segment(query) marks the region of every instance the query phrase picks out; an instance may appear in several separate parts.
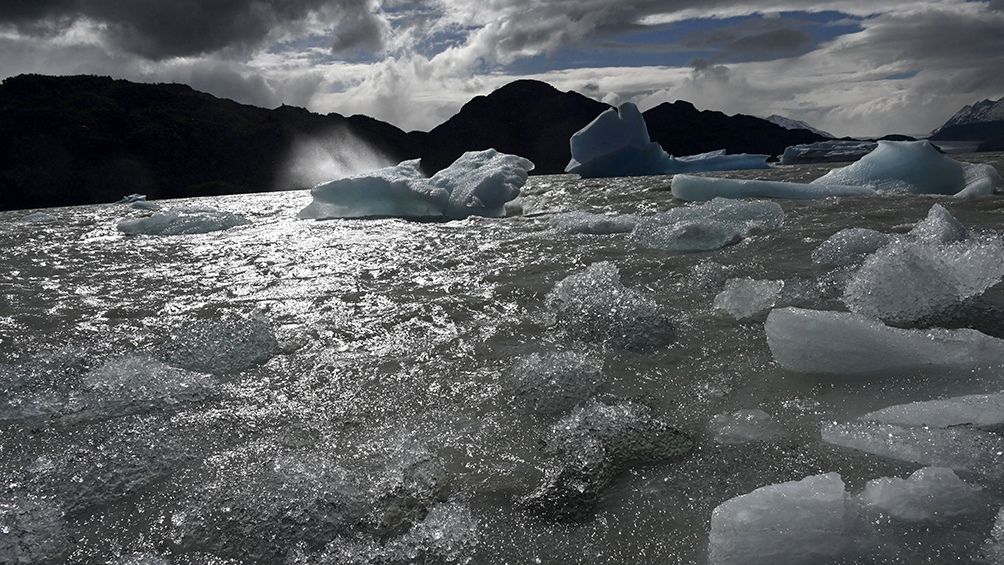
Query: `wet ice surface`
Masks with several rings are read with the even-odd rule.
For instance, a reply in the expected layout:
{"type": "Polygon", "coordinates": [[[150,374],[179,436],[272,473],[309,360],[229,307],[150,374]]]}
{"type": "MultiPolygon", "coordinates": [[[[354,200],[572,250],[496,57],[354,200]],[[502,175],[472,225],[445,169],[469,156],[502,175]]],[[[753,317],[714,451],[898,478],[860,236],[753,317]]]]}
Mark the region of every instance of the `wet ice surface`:
{"type": "MultiPolygon", "coordinates": [[[[814,262],[821,244],[848,227],[904,237],[940,203],[966,229],[965,240],[914,238],[952,261],[983,257],[999,243],[999,196],[957,202],[944,197],[892,196],[779,202],[784,224],[749,231],[735,244],[711,251],[680,253],[639,245],[624,227],[682,205],[669,193],[669,178],[587,180],[532,176],[517,204],[523,216],[435,223],[387,219],[306,221],[294,217],[311,200],[307,192],[222,197],[170,204],[208,207],[246,217],[250,224],[205,234],[126,236],[115,225],[148,212],[114,205],[45,210],[51,222],[17,222],[30,211],[0,213],[0,242],[5,258],[0,286],[0,468],[5,478],[0,506],[0,561],[146,563],[676,563],[708,562],[714,508],[764,487],[839,472],[850,505],[878,478],[906,479],[924,466],[947,467],[979,494],[977,505],[918,528],[880,508],[853,511],[864,520],[839,540],[883,563],[969,562],[1001,553],[993,528],[1004,497],[1000,466],[1000,426],[983,420],[956,424],[970,402],[920,406],[916,413],[951,413],[945,428],[902,420],[885,423],[858,418],[892,406],[1004,392],[1000,366],[924,367],[855,376],[785,370],[771,355],[764,323],[769,306],[846,311],[845,287],[866,261],[868,242],[843,248],[857,259],[814,262]],[[747,294],[766,309],[731,315],[747,294]],[[726,429],[740,441],[716,439],[726,429]]],[[[1002,289],[978,269],[952,278],[980,300],[957,311],[946,331],[973,327],[1000,338],[1002,289]]],[[[801,182],[821,175],[825,169],[795,167],[735,174],[801,182]]],[[[903,331],[940,331],[926,319],[907,323],[903,331]]]]}

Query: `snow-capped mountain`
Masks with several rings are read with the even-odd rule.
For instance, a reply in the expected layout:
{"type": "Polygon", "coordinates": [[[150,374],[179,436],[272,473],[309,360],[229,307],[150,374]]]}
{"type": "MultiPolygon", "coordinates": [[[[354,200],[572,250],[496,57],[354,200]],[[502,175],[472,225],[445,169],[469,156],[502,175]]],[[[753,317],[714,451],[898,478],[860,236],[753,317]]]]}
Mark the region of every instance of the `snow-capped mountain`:
{"type": "Polygon", "coordinates": [[[828,138],[834,138],[836,137],[827,132],[816,128],[802,121],[793,119],[774,114],[764,119],[789,130],[802,129],[808,130],[828,138]]]}
{"type": "Polygon", "coordinates": [[[1000,100],[994,101],[987,99],[964,107],[955,114],[943,125],[935,131],[939,131],[952,126],[991,122],[1004,121],[1004,96],[1000,100]]]}

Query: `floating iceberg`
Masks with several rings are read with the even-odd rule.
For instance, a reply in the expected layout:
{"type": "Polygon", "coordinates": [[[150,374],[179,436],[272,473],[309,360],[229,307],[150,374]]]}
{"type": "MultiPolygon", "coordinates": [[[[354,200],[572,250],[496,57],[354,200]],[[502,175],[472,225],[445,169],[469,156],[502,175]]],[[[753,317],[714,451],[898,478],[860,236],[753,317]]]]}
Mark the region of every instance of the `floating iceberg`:
{"type": "Polygon", "coordinates": [[[972,487],[962,480],[951,469],[943,467],[926,467],[916,471],[906,479],[895,477],[885,477],[869,481],[858,498],[864,507],[878,510],[900,519],[910,521],[940,521],[962,514],[970,513],[979,510],[981,505],[978,496],[979,488],[972,487]]]}
{"type": "Polygon", "coordinates": [[[776,361],[787,370],[834,374],[863,374],[934,366],[947,367],[969,367],[1004,364],[1004,341],[970,329],[947,330],[943,329],[911,330],[889,327],[875,320],[856,313],[820,311],[789,307],[771,310],[765,324],[768,346],[776,361]]]}
{"type": "Polygon", "coordinates": [[[780,206],[772,202],[749,202],[735,201],[721,198],[699,206],[678,207],[640,221],[630,236],[632,240],[643,246],[668,251],[686,252],[709,251],[736,243],[755,229],[775,229],[782,224],[784,215],[780,206]]]}
{"type": "Polygon", "coordinates": [[[847,556],[854,546],[851,530],[857,516],[840,475],[835,472],[808,477],[802,480],[766,486],[722,503],[712,511],[709,541],[710,564],[715,565],[740,564],[744,565],[803,564],[831,563],[847,556]]]}
{"type": "Polygon", "coordinates": [[[251,223],[241,215],[204,207],[182,207],[140,218],[127,219],[118,223],[117,229],[128,235],[177,235],[200,234],[219,231],[251,223]]]}
{"type": "Polygon", "coordinates": [[[792,182],[745,179],[729,179],[678,174],[671,180],[671,189],[674,196],[680,200],[697,201],[710,200],[716,197],[737,199],[750,197],[792,199],[815,199],[836,196],[869,196],[875,193],[872,188],[861,186],[833,185],[816,185],[792,182]]]}
{"type": "Polygon", "coordinates": [[[541,415],[557,414],[571,409],[587,399],[603,380],[602,361],[583,353],[569,351],[552,353],[544,355],[532,354],[517,361],[512,370],[514,379],[519,385],[513,396],[513,404],[524,407],[528,412],[541,415]]]}
{"type": "Polygon", "coordinates": [[[785,165],[811,163],[848,162],[857,160],[871,152],[877,147],[878,143],[873,141],[841,140],[827,141],[796,145],[787,147],[780,158],[780,164],[785,165]]]}
{"type": "Polygon", "coordinates": [[[892,406],[862,415],[857,419],[863,421],[872,421],[905,426],[926,426],[942,428],[963,425],[986,426],[998,426],[1004,423],[1004,394],[976,394],[944,399],[916,402],[892,406]]]}
{"type": "Polygon", "coordinates": [[[602,177],[657,175],[674,173],[766,168],[768,155],[728,155],[722,150],[692,156],[676,158],[669,156],[659,144],[651,141],[643,116],[634,103],[624,103],[617,109],[608,109],[570,138],[571,159],[564,171],[586,178],[602,177]]]}
{"type": "Polygon", "coordinates": [[[772,440],[787,435],[786,431],[771,415],[760,409],[745,409],[730,413],[717,414],[712,418],[708,428],[717,443],[733,444],[772,440]]]}
{"type": "Polygon", "coordinates": [[[928,141],[906,142],[881,141],[875,150],[851,165],[833,170],[809,183],[798,183],[685,176],[674,177],[671,188],[675,197],[687,200],[708,200],[718,196],[732,198],[758,196],[793,199],[864,195],[875,193],[939,194],[965,198],[992,194],[1001,179],[993,165],[962,163],[941,154],[928,141]]]}
{"type": "Polygon", "coordinates": [[[821,427],[822,440],[828,443],[896,460],[930,466],[947,467],[957,471],[967,471],[989,476],[1000,476],[1004,470],[1004,455],[1004,438],[992,433],[963,426],[936,428],[924,426],[903,426],[872,422],[854,422],[844,423],[830,422],[821,427]]]}
{"type": "Polygon", "coordinates": [[[147,199],[147,196],[142,194],[136,193],[124,196],[116,203],[129,203],[129,204],[148,200],[147,199]]]}
{"type": "Polygon", "coordinates": [[[617,267],[608,261],[593,264],[582,273],[574,274],[558,282],[546,297],[546,303],[555,313],[556,325],[574,339],[589,342],[601,343],[624,349],[644,350],[665,345],[673,338],[673,326],[658,304],[651,298],[640,291],[623,286],[617,267]]]}
{"type": "Polygon", "coordinates": [[[59,221],[56,216],[43,212],[35,212],[21,217],[16,220],[16,223],[27,224],[44,224],[55,223],[59,221]]]}
{"type": "Polygon", "coordinates": [[[462,219],[471,216],[501,217],[505,215],[505,204],[517,197],[534,165],[528,160],[518,156],[499,153],[493,149],[465,153],[450,166],[427,179],[418,171],[419,159],[406,161],[394,166],[317,185],[310,191],[314,201],[298,213],[298,217],[315,219],[375,217],[438,218],[462,219]]]}
{"type": "Polygon", "coordinates": [[[968,237],[966,229],[940,205],[934,205],[926,219],[916,225],[906,237],[897,237],[867,257],[847,283],[843,295],[844,302],[851,311],[893,322],[910,322],[938,315],[960,305],[966,300],[981,294],[1004,278],[1004,242],[995,236],[968,237]]]}
{"type": "Polygon", "coordinates": [[[832,170],[825,175],[815,180],[810,184],[839,184],[871,187],[880,192],[954,195],[958,197],[969,197],[991,194],[1001,178],[993,166],[984,164],[960,163],[940,153],[927,141],[904,142],[880,141],[876,149],[858,161],[846,167],[832,170]]]}
{"type": "Polygon", "coordinates": [[[724,310],[738,320],[742,320],[750,318],[773,307],[779,297],[784,285],[784,280],[755,280],[748,278],[744,279],[730,279],[726,282],[725,289],[716,296],[713,303],[714,308],[724,310]]]}
{"type": "Polygon", "coordinates": [[[864,228],[847,228],[838,232],[826,240],[815,249],[811,255],[813,263],[826,266],[836,267],[861,263],[867,257],[892,241],[894,237],[876,230],[864,228]]]}

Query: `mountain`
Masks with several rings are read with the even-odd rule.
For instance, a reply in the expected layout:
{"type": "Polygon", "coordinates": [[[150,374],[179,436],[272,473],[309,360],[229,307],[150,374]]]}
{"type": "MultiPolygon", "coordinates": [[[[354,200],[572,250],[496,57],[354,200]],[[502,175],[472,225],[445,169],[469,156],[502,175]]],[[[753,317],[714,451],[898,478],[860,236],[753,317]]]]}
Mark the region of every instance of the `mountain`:
{"type": "Polygon", "coordinates": [[[933,141],[945,141],[956,140],[985,142],[981,147],[1000,146],[1004,138],[1004,97],[997,101],[985,100],[966,106],[957,112],[944,124],[935,130],[929,139],[933,141]]]}
{"type": "MultiPolygon", "coordinates": [[[[293,188],[285,174],[293,148],[305,138],[315,141],[326,154],[341,156],[372,149],[388,164],[420,157],[422,170],[430,175],[450,164],[465,151],[490,148],[527,157],[536,164],[535,174],[562,173],[570,158],[569,137],[611,106],[574,92],[562,92],[540,81],[520,80],[467,102],[455,116],[428,132],[408,132],[366,116],[321,115],[288,105],[269,110],[211,96],[180,84],[142,84],[105,77],[21,75],[3,80],[0,91],[0,210],[115,202],[125,194],[142,193],[153,199],[254,192],[293,188]]],[[[730,153],[781,154],[786,146],[824,139],[806,130],[788,130],[760,118],[698,110],[686,101],[660,105],[643,114],[651,137],[669,153],[680,157],[724,148],[730,153]]]]}
{"type": "Polygon", "coordinates": [[[790,145],[823,141],[827,138],[806,130],[789,130],[761,118],[739,114],[731,116],[715,111],[698,111],[694,105],[684,100],[671,103],[663,103],[643,113],[652,141],[658,142],[669,155],[682,156],[723,149],[730,154],[743,153],[779,155],[790,145]]]}
{"type": "Polygon", "coordinates": [[[268,110],[214,97],[179,84],[141,84],[95,76],[58,77],[23,75],[3,80],[0,90],[0,210],[118,201],[123,194],[143,193],[154,199],[265,191],[274,189],[277,175],[296,138],[321,132],[342,131],[383,150],[393,162],[416,155],[411,138],[393,126],[362,116],[318,115],[299,108],[285,107],[268,110]]]}
{"type": "Polygon", "coordinates": [[[835,139],[835,136],[825,131],[816,128],[803,121],[793,119],[775,114],[773,114],[764,119],[770,122],[790,130],[804,129],[828,138],[835,139]]]}
{"type": "Polygon", "coordinates": [[[543,82],[528,80],[519,80],[504,86],[486,96],[476,97],[463,106],[459,112],[424,136],[422,144],[426,149],[422,157],[422,169],[429,173],[445,168],[465,151],[492,148],[504,153],[518,154],[531,160],[535,165],[534,174],[554,174],[563,172],[571,157],[569,143],[570,136],[589,123],[610,106],[574,92],[562,92],[543,82]]]}

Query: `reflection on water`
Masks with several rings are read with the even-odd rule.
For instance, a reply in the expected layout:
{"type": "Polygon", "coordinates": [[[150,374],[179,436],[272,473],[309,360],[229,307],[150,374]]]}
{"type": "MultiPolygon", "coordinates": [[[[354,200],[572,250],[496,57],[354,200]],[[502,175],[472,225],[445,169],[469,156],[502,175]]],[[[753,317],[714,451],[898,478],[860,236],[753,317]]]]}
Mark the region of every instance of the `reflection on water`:
{"type": "MultiPolygon", "coordinates": [[[[907,477],[917,466],[822,443],[819,426],[900,402],[1004,390],[999,368],[917,371],[855,381],[786,372],[775,363],[766,345],[762,313],[739,321],[713,303],[730,279],[784,281],[779,297],[787,305],[840,310],[844,271],[812,263],[811,251],[840,228],[863,227],[904,234],[938,202],[969,228],[999,229],[1001,200],[890,196],[780,202],[785,221],[778,230],[755,230],[739,243],[716,251],[682,254],[638,247],[626,233],[582,234],[553,229],[550,219],[565,211],[647,216],[682,204],[671,197],[668,177],[593,180],[533,176],[509,218],[433,223],[391,219],[303,221],[294,216],[311,199],[306,191],[204,198],[197,203],[241,214],[252,223],[221,232],[179,236],[125,236],[114,229],[118,220],[146,213],[114,204],[46,210],[55,222],[16,223],[26,212],[0,212],[0,385],[1,559],[29,562],[187,563],[446,563],[686,563],[706,561],[710,512],[725,500],[767,485],[832,471],[840,473],[853,494],[879,476],[907,477]],[[709,425],[739,410],[766,412],[777,432],[761,443],[720,443],[709,425]]],[[[877,561],[913,563],[975,558],[1004,496],[999,477],[959,474],[984,490],[980,510],[961,519],[925,526],[924,533],[886,518],[875,534],[885,546],[877,561]]],[[[727,175],[805,182],[829,167],[799,166],[727,175]]],[[[985,298],[996,302],[1001,292],[993,286],[985,298]]]]}

